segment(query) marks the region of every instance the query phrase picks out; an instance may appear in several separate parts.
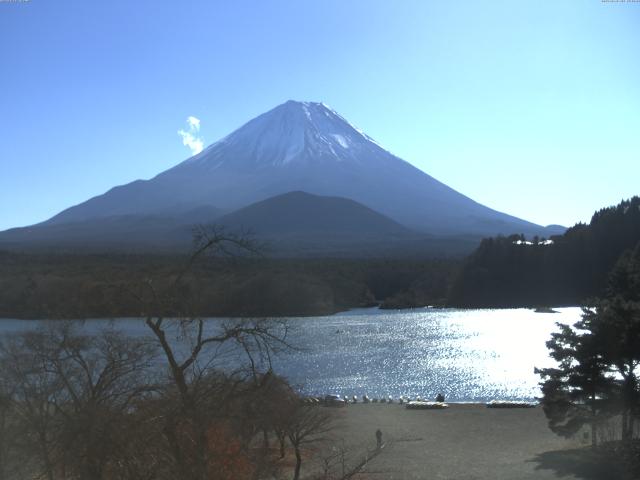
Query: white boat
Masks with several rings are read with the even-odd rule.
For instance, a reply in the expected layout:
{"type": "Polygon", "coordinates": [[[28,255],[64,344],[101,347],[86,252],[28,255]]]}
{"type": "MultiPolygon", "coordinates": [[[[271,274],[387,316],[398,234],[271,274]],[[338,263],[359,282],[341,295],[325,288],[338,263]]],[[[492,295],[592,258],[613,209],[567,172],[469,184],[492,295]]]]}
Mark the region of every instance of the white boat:
{"type": "Polygon", "coordinates": [[[507,401],[493,400],[486,404],[487,408],[535,408],[538,404],[534,402],[516,401],[507,401]]]}
{"type": "Polygon", "coordinates": [[[441,402],[417,401],[411,401],[406,403],[406,409],[444,409],[448,408],[448,404],[441,402]]]}

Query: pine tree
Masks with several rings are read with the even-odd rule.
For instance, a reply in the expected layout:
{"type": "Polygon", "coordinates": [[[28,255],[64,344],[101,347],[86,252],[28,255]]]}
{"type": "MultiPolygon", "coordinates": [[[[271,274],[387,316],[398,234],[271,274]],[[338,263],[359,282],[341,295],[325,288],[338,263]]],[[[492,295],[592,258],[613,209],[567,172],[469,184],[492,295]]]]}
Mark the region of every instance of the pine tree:
{"type": "Polygon", "coordinates": [[[609,416],[609,405],[614,386],[610,366],[605,362],[597,339],[590,330],[589,320],[585,309],[585,316],[573,326],[558,324],[560,332],[552,334],[552,339],[547,342],[551,357],[559,363],[559,367],[536,370],[542,377],[542,405],[551,430],[560,436],[571,437],[586,425],[590,426],[592,446],[596,446],[597,440],[596,433],[597,425],[609,416]]]}
{"type": "Polygon", "coordinates": [[[607,293],[604,298],[594,300],[589,307],[584,307],[581,320],[572,326],[558,324],[560,332],[552,334],[552,338],[547,344],[551,356],[559,363],[559,367],[536,370],[542,377],[543,406],[551,429],[560,435],[571,436],[586,424],[591,425],[592,445],[596,444],[596,426],[602,420],[617,414],[621,417],[622,440],[626,442],[632,439],[635,419],[640,412],[640,388],[637,371],[640,366],[640,243],[633,252],[625,252],[617,262],[609,277],[607,293]]]}

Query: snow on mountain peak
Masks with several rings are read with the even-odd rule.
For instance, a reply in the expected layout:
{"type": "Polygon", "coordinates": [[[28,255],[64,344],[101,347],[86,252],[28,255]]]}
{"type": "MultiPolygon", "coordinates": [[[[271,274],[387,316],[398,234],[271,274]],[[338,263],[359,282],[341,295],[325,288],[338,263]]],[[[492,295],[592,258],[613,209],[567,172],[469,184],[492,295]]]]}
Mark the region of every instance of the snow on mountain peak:
{"type": "Polygon", "coordinates": [[[184,162],[190,164],[200,164],[210,169],[216,169],[223,165],[242,167],[285,166],[293,163],[361,161],[365,158],[389,153],[369,137],[324,103],[289,100],[252,120],[195,156],[184,162]]]}

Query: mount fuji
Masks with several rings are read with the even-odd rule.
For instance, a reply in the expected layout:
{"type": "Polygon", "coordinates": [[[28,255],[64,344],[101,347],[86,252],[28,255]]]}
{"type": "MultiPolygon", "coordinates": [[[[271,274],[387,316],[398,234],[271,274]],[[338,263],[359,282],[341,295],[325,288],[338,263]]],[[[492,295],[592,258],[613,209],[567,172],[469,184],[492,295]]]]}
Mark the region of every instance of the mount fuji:
{"type": "MultiPolygon", "coordinates": [[[[258,202],[291,192],[304,192],[319,197],[339,197],[357,202],[395,225],[416,233],[443,236],[482,236],[517,233],[546,236],[562,232],[563,228],[543,227],[485,207],[442,183],[388,151],[329,107],[321,103],[289,101],[257,117],[196,155],[148,180],[139,180],[117,187],[61,212],[43,223],[22,229],[14,229],[0,234],[0,241],[27,242],[32,238],[47,236],[44,232],[58,231],[56,238],[64,238],[67,230],[72,238],[75,232],[104,222],[109,224],[112,232],[119,219],[125,219],[129,229],[123,235],[130,235],[137,218],[145,219],[140,225],[153,224],[156,238],[163,225],[173,231],[180,225],[211,220],[258,202]]],[[[273,215],[287,215],[274,209],[273,215]]]]}

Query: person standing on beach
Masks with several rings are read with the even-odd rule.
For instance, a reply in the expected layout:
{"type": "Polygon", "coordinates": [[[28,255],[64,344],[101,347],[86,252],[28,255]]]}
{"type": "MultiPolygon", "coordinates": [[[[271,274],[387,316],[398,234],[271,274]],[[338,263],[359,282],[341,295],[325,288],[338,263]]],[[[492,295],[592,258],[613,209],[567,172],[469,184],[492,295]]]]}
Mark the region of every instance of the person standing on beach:
{"type": "Polygon", "coordinates": [[[375,433],[376,437],[377,444],[377,448],[380,449],[382,445],[382,433],[380,429],[377,429],[375,433]]]}

